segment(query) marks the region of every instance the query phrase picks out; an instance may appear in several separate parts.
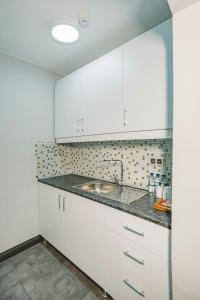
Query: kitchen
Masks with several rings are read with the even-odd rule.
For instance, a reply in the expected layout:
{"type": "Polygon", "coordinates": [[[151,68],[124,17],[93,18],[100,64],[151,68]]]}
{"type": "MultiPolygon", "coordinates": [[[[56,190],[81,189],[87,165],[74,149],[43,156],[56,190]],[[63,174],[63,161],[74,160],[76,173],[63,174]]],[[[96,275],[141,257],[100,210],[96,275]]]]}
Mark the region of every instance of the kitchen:
{"type": "Polygon", "coordinates": [[[124,300],[145,298],[149,300],[195,300],[200,298],[198,261],[200,240],[198,210],[199,206],[198,171],[200,166],[199,151],[199,82],[198,78],[200,63],[199,25],[200,1],[161,0],[135,1],[69,1],[12,1],[0,2],[0,99],[1,173],[0,224],[0,299],[71,299],[84,300],[107,299],[124,300]]]}

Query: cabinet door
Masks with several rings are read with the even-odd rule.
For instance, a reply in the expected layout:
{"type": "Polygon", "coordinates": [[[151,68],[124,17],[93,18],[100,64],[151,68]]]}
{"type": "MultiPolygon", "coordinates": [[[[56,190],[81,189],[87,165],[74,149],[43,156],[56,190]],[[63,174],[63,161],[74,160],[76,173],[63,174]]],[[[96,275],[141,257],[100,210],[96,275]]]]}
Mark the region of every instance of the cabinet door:
{"type": "Polygon", "coordinates": [[[51,187],[44,184],[39,183],[38,185],[39,205],[39,233],[56,248],[61,251],[62,247],[62,214],[63,216],[62,209],[62,200],[60,197],[60,205],[59,203],[59,199],[60,195],[59,190],[56,189],[51,187]]]}
{"type": "Polygon", "coordinates": [[[80,84],[79,71],[77,71],[64,78],[57,81],[55,89],[55,137],[57,138],[70,137],[77,136],[81,134],[80,122],[81,114],[80,99],[81,95],[80,84]]]}
{"type": "Polygon", "coordinates": [[[66,193],[65,198],[67,199],[66,204],[66,209],[64,215],[64,228],[63,232],[64,236],[63,252],[66,256],[89,276],[101,286],[104,287],[104,228],[103,224],[104,216],[103,212],[104,210],[104,206],[94,202],[73,194],[66,193]]]}
{"type": "Polygon", "coordinates": [[[81,79],[83,88],[82,99],[83,107],[83,111],[82,115],[84,124],[84,135],[100,134],[118,132],[122,130],[123,126],[123,109],[122,86],[122,55],[119,49],[100,58],[84,67],[81,71],[82,73],[81,79]]]}
{"type": "Polygon", "coordinates": [[[123,66],[124,104],[126,111],[124,131],[156,130],[172,128],[172,61],[172,29],[171,20],[169,20],[139,36],[123,47],[123,66]]]}

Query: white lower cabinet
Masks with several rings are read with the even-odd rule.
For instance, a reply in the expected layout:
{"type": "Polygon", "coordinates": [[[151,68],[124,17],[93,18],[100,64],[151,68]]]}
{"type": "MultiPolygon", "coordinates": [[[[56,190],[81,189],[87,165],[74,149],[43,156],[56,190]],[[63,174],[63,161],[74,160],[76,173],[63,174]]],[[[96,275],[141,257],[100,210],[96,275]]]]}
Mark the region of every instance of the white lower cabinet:
{"type": "Polygon", "coordinates": [[[101,286],[104,287],[104,206],[95,202],[79,196],[70,193],[66,193],[67,200],[66,210],[64,214],[63,231],[63,254],[67,257],[81,269],[96,282],[101,286]]]}
{"type": "Polygon", "coordinates": [[[57,189],[41,183],[38,184],[39,194],[39,218],[40,234],[75,264],[104,289],[116,300],[138,300],[143,298],[147,300],[169,300],[170,296],[169,248],[169,230],[160,226],[98,203],[80,196],[57,189]]]}
{"type": "Polygon", "coordinates": [[[39,205],[39,231],[41,235],[59,250],[61,250],[63,242],[62,237],[62,223],[63,205],[63,201],[62,197],[63,191],[49,186],[44,184],[39,183],[38,187],[39,205]]]}
{"type": "Polygon", "coordinates": [[[111,296],[116,300],[136,300],[144,298],[150,300],[169,300],[168,271],[168,262],[165,258],[160,257],[148,250],[133,242],[132,242],[109,230],[106,230],[105,238],[106,240],[106,289],[111,296]]]}
{"type": "Polygon", "coordinates": [[[66,192],[41,183],[38,184],[39,204],[39,231],[41,235],[82,270],[97,283],[104,288],[104,206],[95,202],[71,193],[66,192]]]}

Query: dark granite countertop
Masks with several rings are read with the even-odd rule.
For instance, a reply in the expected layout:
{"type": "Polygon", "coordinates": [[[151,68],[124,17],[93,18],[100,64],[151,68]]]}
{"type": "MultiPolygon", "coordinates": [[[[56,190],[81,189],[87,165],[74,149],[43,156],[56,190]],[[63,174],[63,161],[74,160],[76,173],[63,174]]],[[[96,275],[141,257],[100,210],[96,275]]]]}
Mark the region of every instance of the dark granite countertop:
{"type": "Polygon", "coordinates": [[[59,189],[79,195],[92,200],[114,208],[133,215],[162,226],[171,229],[171,216],[170,214],[158,211],[153,208],[153,205],[156,199],[153,195],[149,193],[138,200],[135,201],[130,204],[123,203],[109,199],[101,195],[98,195],[78,189],[74,186],[83,184],[88,182],[97,180],[98,179],[81,176],[79,175],[70,174],[66,175],[41,179],[38,179],[39,182],[52,186],[59,189]]]}

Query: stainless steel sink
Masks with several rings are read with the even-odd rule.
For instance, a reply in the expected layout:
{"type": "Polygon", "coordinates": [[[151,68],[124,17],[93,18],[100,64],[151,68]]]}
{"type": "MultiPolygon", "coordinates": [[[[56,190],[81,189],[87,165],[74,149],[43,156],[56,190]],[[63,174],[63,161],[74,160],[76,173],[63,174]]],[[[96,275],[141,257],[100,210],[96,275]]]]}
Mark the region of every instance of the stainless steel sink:
{"type": "Polygon", "coordinates": [[[106,183],[102,182],[98,182],[98,181],[96,182],[88,183],[80,186],[80,187],[83,191],[90,192],[94,192],[99,194],[103,193],[101,194],[107,194],[113,192],[115,188],[116,188],[114,184],[106,183]]]}
{"type": "Polygon", "coordinates": [[[127,186],[120,186],[116,184],[107,182],[99,181],[95,181],[87,183],[81,185],[75,186],[74,187],[78,189],[82,190],[86,192],[91,193],[98,195],[102,195],[104,197],[120,202],[128,204],[132,203],[134,201],[139,199],[149,193],[148,192],[148,191],[135,188],[127,186]]]}

